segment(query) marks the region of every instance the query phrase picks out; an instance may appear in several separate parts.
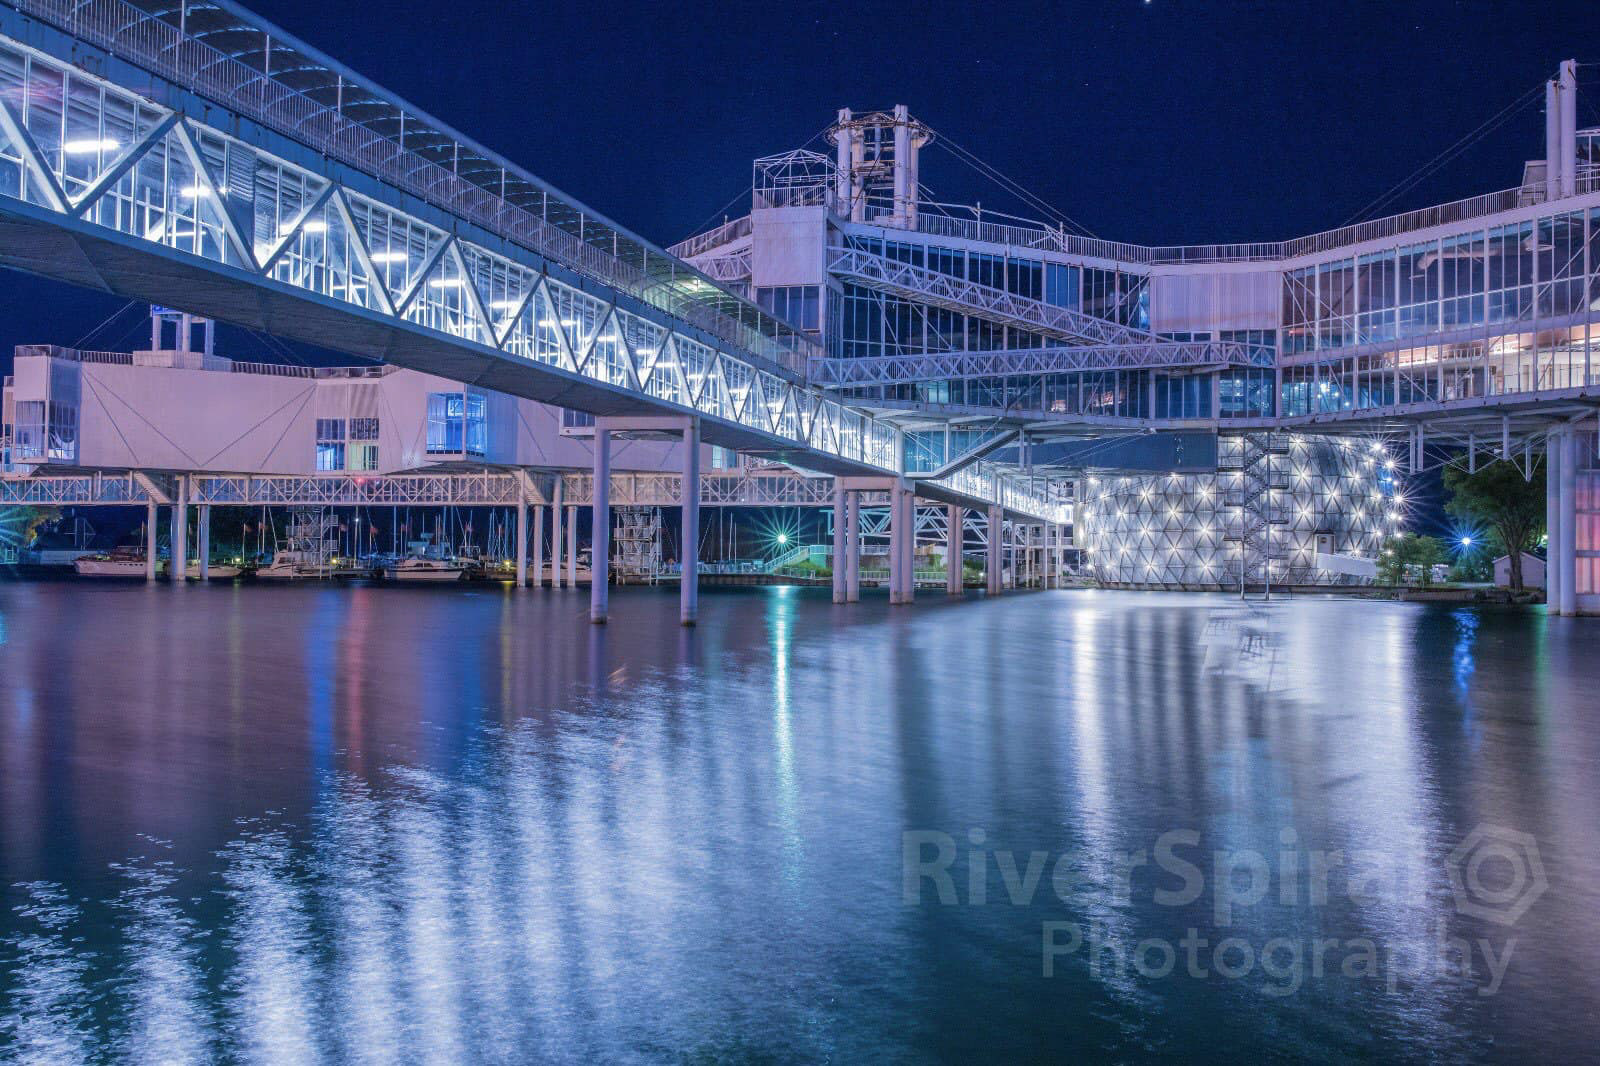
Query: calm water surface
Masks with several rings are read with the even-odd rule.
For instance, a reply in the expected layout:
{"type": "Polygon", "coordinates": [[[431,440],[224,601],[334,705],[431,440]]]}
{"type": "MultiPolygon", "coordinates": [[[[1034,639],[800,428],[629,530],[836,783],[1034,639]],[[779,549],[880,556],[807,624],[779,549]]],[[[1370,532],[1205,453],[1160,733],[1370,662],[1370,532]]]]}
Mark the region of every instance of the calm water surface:
{"type": "Polygon", "coordinates": [[[1600,623],[1520,613],[1312,599],[1247,607],[1223,597],[1061,591],[891,611],[881,599],[846,610],[812,589],[706,592],[700,629],[681,631],[670,591],[619,590],[609,627],[585,625],[582,594],[481,589],[0,584],[0,1056],[27,1061],[911,1061],[1054,1057],[1078,1060],[1573,1060],[1591,1055],[1600,1031],[1600,728],[1600,623]]]}

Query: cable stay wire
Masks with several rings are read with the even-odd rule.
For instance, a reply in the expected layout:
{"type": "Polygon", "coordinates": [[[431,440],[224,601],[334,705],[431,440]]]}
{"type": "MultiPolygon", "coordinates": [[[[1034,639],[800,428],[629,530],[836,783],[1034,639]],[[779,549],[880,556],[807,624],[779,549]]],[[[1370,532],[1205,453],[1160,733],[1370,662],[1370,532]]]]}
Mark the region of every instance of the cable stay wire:
{"type": "Polygon", "coordinates": [[[1411,190],[1445,166],[1536,100],[1545,88],[1542,83],[1526,92],[1436,155],[1386,192],[1367,204],[1339,226],[1347,226],[1370,218],[1375,212],[1411,190]]]}
{"type": "MultiPolygon", "coordinates": [[[[686,236],[685,240],[704,232],[726,220],[728,211],[742,198],[748,198],[752,192],[748,186],[734,194],[730,199],[712,213],[686,236]]],[[[806,150],[811,145],[824,137],[833,124],[829,124],[820,128],[798,146],[796,150],[806,150]]]]}
{"type": "Polygon", "coordinates": [[[1096,236],[1088,228],[1012,180],[948,138],[941,136],[935,145],[942,145],[959,161],[970,167],[981,176],[999,186],[1002,190],[1015,196],[1027,206],[1043,214],[1047,221],[1089,237],[1096,236]]]}
{"type": "Polygon", "coordinates": [[[1069,227],[1084,236],[1092,238],[1097,237],[1089,228],[1012,179],[965,148],[946,134],[938,131],[933,144],[944,146],[955,157],[1031,207],[1044,213],[1048,219],[1063,227],[1069,227]]]}
{"type": "Polygon", "coordinates": [[[73,344],[72,348],[81,349],[95,336],[130,309],[139,305],[139,301],[131,301],[119,308],[104,320],[86,333],[73,344]]]}

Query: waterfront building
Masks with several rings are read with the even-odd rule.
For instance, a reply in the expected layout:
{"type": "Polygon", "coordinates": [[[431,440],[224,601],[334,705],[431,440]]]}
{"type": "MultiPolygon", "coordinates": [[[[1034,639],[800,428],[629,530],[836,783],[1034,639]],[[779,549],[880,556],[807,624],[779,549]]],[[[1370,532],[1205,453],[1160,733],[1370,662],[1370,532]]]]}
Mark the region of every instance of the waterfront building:
{"type": "MultiPolygon", "coordinates": [[[[1405,522],[1404,473],[1424,465],[1414,451],[1399,463],[1390,449],[1398,426],[1362,414],[1591,390],[1600,367],[1600,129],[1576,129],[1576,80],[1570,62],[1551,83],[1546,157],[1526,163],[1520,184],[1502,191],[1290,240],[1250,244],[1154,247],[1091,238],[1067,226],[936,201],[921,183],[925,151],[939,136],[902,106],[863,114],[842,109],[827,134],[832,153],[796,149],[755,160],[749,213],[685,240],[671,250],[816,338],[827,351],[814,376],[904,428],[910,464],[935,469],[978,447],[1035,471],[1069,472],[1077,479],[1073,534],[1089,571],[1103,582],[1134,586],[1233,587],[1247,583],[1336,584],[1370,577],[1382,546],[1405,522]]],[[[1511,451],[1511,427],[1489,424],[1480,438],[1511,451]]],[[[1439,437],[1440,445],[1467,446],[1465,433],[1439,437]]],[[[1586,528],[1584,552],[1600,544],[1586,528]]],[[[1600,591],[1584,578],[1585,598],[1600,591]]]]}
{"type": "MultiPolygon", "coordinates": [[[[1158,247],[1097,240],[1067,226],[941,203],[922,184],[924,152],[948,140],[903,108],[837,114],[826,153],[804,147],[755,161],[749,213],[664,250],[243,8],[90,0],[67,11],[46,0],[7,0],[0,16],[0,264],[337,349],[442,381],[438,424],[449,447],[495,449],[518,468],[539,450],[539,432],[495,439],[493,395],[543,404],[550,432],[588,431],[597,530],[609,530],[613,438],[679,441],[685,485],[700,480],[702,443],[834,481],[835,550],[856,551],[863,493],[888,504],[892,600],[908,603],[929,504],[947,509],[938,537],[972,528],[997,592],[1001,542],[1021,540],[1056,558],[1070,535],[1090,575],[1117,585],[1237,588],[1361,581],[1405,516],[1405,476],[1445,461],[1549,462],[1553,601],[1562,612],[1600,609],[1600,514],[1595,511],[1593,320],[1600,305],[1600,130],[1578,129],[1576,65],[1566,62],[1547,86],[1545,148],[1513,188],[1295,239],[1254,244],[1158,247]]],[[[17,380],[5,422],[33,470],[90,437],[70,358],[49,382],[17,380]]],[[[309,446],[317,461],[406,464],[418,449],[349,435],[372,431],[359,380],[317,388],[334,408],[309,446]]],[[[203,417],[181,404],[161,418],[203,417]]],[[[166,468],[181,483],[196,467],[166,468]]]]}

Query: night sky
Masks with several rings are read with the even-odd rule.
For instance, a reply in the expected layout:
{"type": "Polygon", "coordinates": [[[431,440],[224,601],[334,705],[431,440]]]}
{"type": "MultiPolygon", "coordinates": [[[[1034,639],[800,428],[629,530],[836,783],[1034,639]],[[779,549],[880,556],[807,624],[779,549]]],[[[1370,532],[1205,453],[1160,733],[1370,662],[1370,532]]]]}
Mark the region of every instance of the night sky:
{"type": "MultiPolygon", "coordinates": [[[[842,104],[862,110],[906,102],[914,114],[1101,237],[1153,243],[1278,239],[1340,225],[1551,74],[1561,59],[1600,60],[1600,4],[1209,4],[1130,0],[1082,4],[590,4],[286,0],[255,5],[267,17],[622,223],[664,245],[746,207],[751,158],[812,142],[842,104]]],[[[1542,95],[1437,174],[1375,213],[1383,214],[1514,185],[1524,159],[1542,153],[1542,95]]],[[[124,302],[6,273],[0,275],[0,352],[29,341],[78,342],[124,302]]],[[[924,154],[922,181],[941,199],[1030,214],[942,149],[924,154]]],[[[145,328],[136,308],[90,339],[92,347],[127,348],[145,328]]],[[[1579,122],[1600,124],[1600,79],[1585,79],[1579,122]]]]}

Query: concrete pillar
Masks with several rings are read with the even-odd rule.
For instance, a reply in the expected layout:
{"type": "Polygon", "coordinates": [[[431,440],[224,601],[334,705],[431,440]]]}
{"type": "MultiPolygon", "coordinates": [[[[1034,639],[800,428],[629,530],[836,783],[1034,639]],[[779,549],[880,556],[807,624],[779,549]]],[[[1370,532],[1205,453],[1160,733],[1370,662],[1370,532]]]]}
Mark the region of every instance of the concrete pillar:
{"type": "Polygon", "coordinates": [[[986,590],[989,595],[996,596],[1002,592],[1002,569],[1003,565],[1002,546],[1003,511],[999,506],[992,506],[988,509],[986,529],[986,590]]]}
{"type": "Polygon", "coordinates": [[[1560,475],[1560,551],[1558,564],[1560,573],[1560,614],[1574,617],[1577,613],[1576,572],[1576,513],[1578,446],[1578,435],[1569,427],[1562,435],[1562,451],[1560,475]]]}
{"type": "Polygon", "coordinates": [[[515,586],[520,589],[527,586],[528,508],[525,496],[519,494],[515,514],[516,533],[515,586]]]}
{"type": "Polygon", "coordinates": [[[147,503],[145,538],[145,546],[146,556],[145,565],[147,581],[154,582],[157,576],[157,544],[158,510],[157,505],[153,499],[147,503]]]}
{"type": "Polygon", "coordinates": [[[1546,129],[1546,200],[1554,200],[1560,197],[1560,178],[1563,167],[1562,151],[1563,143],[1561,132],[1561,105],[1558,81],[1553,79],[1546,82],[1546,105],[1545,109],[1546,129]]]}
{"type": "Polygon", "coordinates": [[[563,539],[563,514],[564,482],[559,472],[555,479],[551,516],[551,588],[558,589],[562,587],[563,539]]]}
{"type": "Polygon", "coordinates": [[[965,508],[959,505],[948,505],[947,512],[946,573],[947,579],[947,595],[960,596],[964,593],[962,560],[965,508]]]}
{"type": "Polygon", "coordinates": [[[916,531],[916,498],[914,490],[907,489],[902,493],[905,528],[906,532],[902,545],[904,556],[903,570],[904,578],[901,602],[908,605],[914,602],[915,597],[916,531]]]}
{"type": "Polygon", "coordinates": [[[1546,551],[1546,604],[1548,613],[1558,614],[1560,610],[1560,539],[1561,521],[1560,488],[1563,446],[1563,433],[1559,430],[1551,430],[1546,437],[1546,528],[1547,532],[1546,551]]]}
{"type": "Polygon", "coordinates": [[[845,512],[851,509],[845,502],[846,492],[835,483],[834,494],[834,603],[845,603],[845,512]]]}
{"type": "Polygon", "coordinates": [[[532,509],[532,519],[533,523],[532,538],[531,582],[534,587],[540,587],[543,582],[544,546],[543,541],[544,507],[537,506],[532,509]]]}
{"type": "Polygon", "coordinates": [[[905,105],[896,105],[894,112],[895,122],[893,137],[894,150],[893,179],[894,213],[904,225],[910,218],[909,200],[915,197],[915,190],[909,188],[911,143],[910,131],[907,122],[909,115],[905,105]]]}
{"type": "Polygon", "coordinates": [[[1576,62],[1571,60],[1561,62],[1558,81],[1559,125],[1558,133],[1560,142],[1561,168],[1558,185],[1558,196],[1570,197],[1576,194],[1577,160],[1576,156],[1577,94],[1576,62]]]}
{"type": "Polygon", "coordinates": [[[187,479],[181,475],[176,479],[174,500],[171,510],[171,517],[169,538],[170,544],[169,578],[174,581],[181,584],[185,578],[187,550],[187,479]]]}
{"type": "Polygon", "coordinates": [[[888,555],[890,604],[894,605],[900,603],[900,593],[901,569],[903,565],[903,555],[901,549],[901,540],[904,535],[904,527],[900,515],[899,498],[897,489],[890,489],[889,494],[889,548],[888,555]]]}
{"type": "Polygon", "coordinates": [[[609,506],[610,454],[610,430],[598,428],[595,434],[593,503],[592,568],[590,621],[595,624],[606,624],[608,614],[610,510],[609,506]]]}
{"type": "Polygon", "coordinates": [[[567,506],[566,521],[566,583],[573,588],[577,587],[577,567],[578,547],[577,524],[578,507],[575,503],[567,506]]]}
{"type": "Polygon", "coordinates": [[[685,626],[697,625],[698,609],[698,552],[700,523],[699,514],[701,492],[700,477],[700,437],[698,420],[691,420],[683,436],[684,451],[682,489],[682,504],[680,602],[680,623],[685,626]]]}
{"type": "Polygon", "coordinates": [[[846,569],[845,602],[850,603],[859,602],[860,594],[860,492],[849,490],[846,494],[846,569]]]}
{"type": "Polygon", "coordinates": [[[197,508],[197,543],[198,577],[202,583],[210,580],[209,568],[211,517],[211,508],[209,504],[199,504],[197,508]]]}

